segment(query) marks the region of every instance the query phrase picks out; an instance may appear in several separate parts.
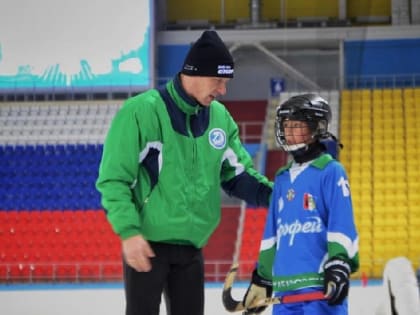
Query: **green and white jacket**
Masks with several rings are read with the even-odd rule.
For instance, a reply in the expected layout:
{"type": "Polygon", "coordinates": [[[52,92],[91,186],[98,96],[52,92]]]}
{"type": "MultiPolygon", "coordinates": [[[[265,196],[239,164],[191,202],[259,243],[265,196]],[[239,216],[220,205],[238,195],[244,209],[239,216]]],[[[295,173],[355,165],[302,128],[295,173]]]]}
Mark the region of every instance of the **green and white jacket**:
{"type": "Polygon", "coordinates": [[[139,234],[151,241],[179,244],[188,244],[200,248],[204,246],[220,221],[221,201],[220,185],[230,195],[243,199],[253,205],[268,206],[273,184],[254,170],[252,159],[241,143],[238,134],[238,127],[225,107],[217,101],[213,101],[209,107],[202,106],[185,94],[178,76],[159,91],[153,89],[128,99],[113,119],[104,144],[103,153],[96,186],[101,195],[102,204],[107,213],[107,217],[115,232],[123,239],[139,234]]]}

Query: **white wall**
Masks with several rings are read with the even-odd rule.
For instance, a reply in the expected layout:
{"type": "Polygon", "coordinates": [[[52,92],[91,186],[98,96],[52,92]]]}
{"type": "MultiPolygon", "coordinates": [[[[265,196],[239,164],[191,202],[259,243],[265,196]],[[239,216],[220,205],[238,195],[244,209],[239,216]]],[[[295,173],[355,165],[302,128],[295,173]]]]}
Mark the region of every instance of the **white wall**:
{"type": "MultiPolygon", "coordinates": [[[[31,285],[33,286],[25,286],[19,289],[19,286],[11,286],[8,291],[7,286],[0,286],[0,314],[5,315],[113,315],[124,314],[124,295],[122,285],[116,285],[103,287],[82,285],[76,287],[55,285],[45,286],[31,285]]],[[[381,287],[377,285],[363,287],[355,285],[351,287],[349,299],[350,309],[349,315],[374,315],[376,307],[380,301],[381,297],[381,287]]],[[[206,298],[205,315],[220,315],[231,314],[224,309],[221,301],[222,287],[221,283],[213,285],[208,285],[206,289],[206,298]]],[[[246,285],[233,288],[233,297],[238,300],[242,298],[246,289],[246,285]]],[[[266,315],[271,314],[271,309],[269,308],[262,314],[266,315]]],[[[161,315],[167,314],[162,306],[162,308],[161,315]]]]}

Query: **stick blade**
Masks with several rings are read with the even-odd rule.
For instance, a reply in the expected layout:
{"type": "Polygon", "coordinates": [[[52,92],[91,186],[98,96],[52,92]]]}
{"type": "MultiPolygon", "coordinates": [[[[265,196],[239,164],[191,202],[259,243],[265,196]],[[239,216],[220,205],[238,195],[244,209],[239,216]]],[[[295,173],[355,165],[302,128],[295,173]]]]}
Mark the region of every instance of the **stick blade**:
{"type": "Polygon", "coordinates": [[[237,301],[232,298],[231,292],[231,288],[230,288],[223,290],[222,297],[223,304],[226,310],[230,312],[235,312],[239,311],[244,310],[244,306],[243,306],[241,301],[237,301]]]}
{"type": "Polygon", "coordinates": [[[226,277],[223,290],[222,297],[223,304],[226,310],[230,312],[235,312],[243,310],[244,308],[242,301],[237,301],[233,299],[232,294],[232,286],[234,282],[238,268],[239,267],[237,263],[234,263],[231,267],[226,277]]]}

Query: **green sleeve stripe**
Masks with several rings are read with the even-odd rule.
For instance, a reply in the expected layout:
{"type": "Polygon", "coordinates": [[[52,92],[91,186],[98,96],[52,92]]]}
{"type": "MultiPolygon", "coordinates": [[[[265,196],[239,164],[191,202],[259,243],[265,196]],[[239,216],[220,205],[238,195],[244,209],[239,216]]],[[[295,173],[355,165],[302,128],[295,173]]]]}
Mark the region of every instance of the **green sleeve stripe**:
{"type": "Polygon", "coordinates": [[[258,273],[264,278],[268,279],[272,279],[272,268],[274,259],[275,251],[276,253],[276,248],[277,247],[273,246],[272,247],[266,250],[260,251],[259,255],[258,264],[258,273]]]}
{"type": "Polygon", "coordinates": [[[342,233],[334,232],[328,232],[327,237],[328,242],[331,243],[336,243],[342,246],[346,253],[349,258],[353,258],[358,252],[359,248],[358,243],[359,243],[359,239],[357,238],[353,241],[348,237],[342,233]]]}

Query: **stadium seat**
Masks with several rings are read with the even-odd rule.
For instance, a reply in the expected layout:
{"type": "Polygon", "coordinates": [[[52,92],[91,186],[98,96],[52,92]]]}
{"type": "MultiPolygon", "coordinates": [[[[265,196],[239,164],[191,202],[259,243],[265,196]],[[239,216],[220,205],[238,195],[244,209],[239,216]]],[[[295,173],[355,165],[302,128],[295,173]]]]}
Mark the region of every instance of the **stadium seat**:
{"type": "Polygon", "coordinates": [[[96,280],[101,279],[102,275],[101,274],[101,267],[99,264],[95,263],[83,263],[79,265],[78,274],[78,279],[81,281],[92,281],[96,280]]]}
{"type": "Polygon", "coordinates": [[[109,263],[105,263],[103,266],[102,272],[103,276],[103,280],[113,281],[122,279],[122,275],[123,271],[122,264],[109,263]]]}
{"type": "Polygon", "coordinates": [[[55,274],[56,278],[55,280],[60,282],[63,281],[67,282],[68,281],[74,282],[78,280],[79,280],[77,276],[77,267],[75,264],[65,263],[58,263],[55,267],[55,274]]]}
{"type": "Polygon", "coordinates": [[[32,272],[32,268],[31,266],[27,264],[20,263],[18,264],[11,264],[8,271],[9,271],[8,275],[11,282],[28,282],[30,279],[32,272]]]}
{"type": "Polygon", "coordinates": [[[46,264],[38,263],[33,265],[32,279],[36,282],[46,282],[55,279],[54,270],[54,266],[50,264],[44,263],[46,264]]]}

